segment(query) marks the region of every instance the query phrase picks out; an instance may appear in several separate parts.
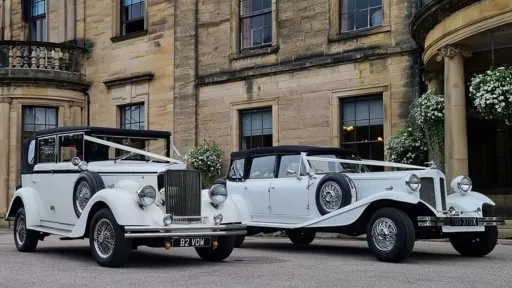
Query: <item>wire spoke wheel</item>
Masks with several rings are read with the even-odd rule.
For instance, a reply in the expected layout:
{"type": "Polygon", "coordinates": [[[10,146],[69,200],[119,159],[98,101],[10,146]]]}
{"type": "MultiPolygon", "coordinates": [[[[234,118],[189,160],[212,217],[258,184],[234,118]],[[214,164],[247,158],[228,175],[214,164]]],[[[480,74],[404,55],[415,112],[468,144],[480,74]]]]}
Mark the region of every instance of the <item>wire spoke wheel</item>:
{"type": "Polygon", "coordinates": [[[397,229],[394,223],[388,218],[380,218],[372,225],[372,235],[374,243],[377,249],[382,250],[380,251],[386,252],[390,251],[395,247],[396,243],[396,237],[397,229]]]}
{"type": "Polygon", "coordinates": [[[107,258],[113,253],[115,245],[115,233],[114,228],[111,222],[107,219],[102,219],[95,225],[94,236],[94,245],[97,252],[99,256],[103,258],[107,258]]]}
{"type": "Polygon", "coordinates": [[[18,219],[17,221],[16,230],[16,237],[19,244],[22,245],[24,244],[26,237],[26,223],[25,218],[22,214],[18,219]]]}
{"type": "Polygon", "coordinates": [[[342,191],[340,186],[336,182],[330,181],[323,185],[320,194],[320,203],[323,208],[329,212],[332,212],[336,210],[341,206],[343,197],[342,196],[342,191]]]}
{"type": "Polygon", "coordinates": [[[87,182],[83,181],[78,187],[76,190],[76,200],[75,202],[78,209],[81,214],[89,201],[91,197],[91,190],[87,182]]]}

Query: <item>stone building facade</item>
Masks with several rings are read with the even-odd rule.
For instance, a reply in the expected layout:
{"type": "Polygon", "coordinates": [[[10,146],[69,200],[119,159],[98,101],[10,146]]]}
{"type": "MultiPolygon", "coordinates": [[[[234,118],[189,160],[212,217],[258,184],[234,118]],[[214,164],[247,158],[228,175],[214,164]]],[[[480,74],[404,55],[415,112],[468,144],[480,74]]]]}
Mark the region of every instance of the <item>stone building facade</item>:
{"type": "Polygon", "coordinates": [[[511,217],[512,210],[512,128],[501,121],[478,119],[469,115],[469,84],[473,76],[484,72],[493,66],[511,65],[512,39],[512,0],[425,0],[411,22],[411,34],[423,50],[422,57],[425,67],[424,77],[428,84],[428,89],[436,89],[445,96],[445,160],[448,177],[460,174],[469,175],[473,182],[473,189],[488,195],[497,203],[496,214],[511,217]]]}
{"type": "Polygon", "coordinates": [[[205,141],[218,143],[224,151],[226,165],[231,151],[262,146],[294,144],[346,147],[358,150],[364,158],[384,160],[384,141],[405,126],[411,101],[421,94],[420,57],[417,46],[409,32],[409,23],[417,9],[416,0],[200,0],[192,1],[170,0],[4,0],[0,8],[3,55],[0,73],[0,215],[4,212],[15,188],[19,183],[20,144],[24,136],[33,130],[56,126],[82,125],[171,130],[175,146],[182,153],[205,141]],[[49,61],[44,51],[48,51],[59,61],[49,61]],[[32,123],[25,122],[24,113],[35,119],[32,123]],[[39,73],[36,81],[26,73],[39,73]],[[14,82],[9,76],[21,72],[14,82]],[[65,70],[59,69],[58,65],[67,65],[65,70]]]}

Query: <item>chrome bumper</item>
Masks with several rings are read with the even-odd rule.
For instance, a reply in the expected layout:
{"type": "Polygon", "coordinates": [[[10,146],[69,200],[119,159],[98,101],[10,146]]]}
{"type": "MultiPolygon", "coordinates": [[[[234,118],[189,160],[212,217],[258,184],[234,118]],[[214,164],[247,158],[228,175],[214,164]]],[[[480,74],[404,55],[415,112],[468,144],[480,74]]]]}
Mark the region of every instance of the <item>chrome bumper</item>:
{"type": "Polygon", "coordinates": [[[446,226],[455,227],[473,227],[492,226],[505,225],[505,217],[449,217],[451,216],[443,217],[419,216],[418,219],[418,226],[423,227],[442,227],[446,226]]]}
{"type": "Polygon", "coordinates": [[[227,225],[190,225],[190,227],[182,227],[185,225],[178,225],[181,227],[149,226],[125,226],[125,238],[161,238],[184,237],[201,237],[222,236],[243,235],[247,235],[246,225],[238,224],[229,224],[227,225]]]}

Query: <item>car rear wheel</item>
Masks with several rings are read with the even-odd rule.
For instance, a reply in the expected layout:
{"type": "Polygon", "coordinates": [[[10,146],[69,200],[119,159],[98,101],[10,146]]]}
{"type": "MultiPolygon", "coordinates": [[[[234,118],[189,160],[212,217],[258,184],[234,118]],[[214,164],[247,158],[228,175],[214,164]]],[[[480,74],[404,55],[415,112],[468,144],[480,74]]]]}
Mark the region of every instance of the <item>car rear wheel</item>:
{"type": "Polygon", "coordinates": [[[224,260],[230,256],[235,247],[236,236],[222,236],[217,238],[218,245],[216,248],[212,247],[199,247],[195,248],[197,254],[204,260],[216,262],[219,262],[224,260]]]}
{"type": "Polygon", "coordinates": [[[290,230],[286,232],[286,233],[291,241],[296,245],[308,245],[312,243],[316,236],[316,232],[312,231],[306,231],[290,230]]]}
{"type": "Polygon", "coordinates": [[[450,237],[450,241],[454,249],[459,253],[464,256],[473,257],[481,257],[486,255],[493,251],[497,243],[498,237],[498,228],[495,226],[486,226],[484,232],[466,233],[458,233],[450,237]]]}
{"type": "Polygon", "coordinates": [[[401,210],[394,208],[382,208],[373,214],[367,226],[367,241],[370,249],[377,259],[384,262],[399,263],[411,255],[415,242],[415,231],[413,222],[407,214],[401,210]]]}
{"type": "Polygon", "coordinates": [[[89,230],[89,237],[90,247],[93,257],[100,266],[109,267],[120,267],[128,261],[132,246],[130,241],[125,238],[123,230],[117,223],[110,209],[105,208],[98,211],[93,218],[89,230]]]}
{"type": "Polygon", "coordinates": [[[14,227],[13,231],[15,244],[18,251],[23,252],[33,252],[36,248],[38,244],[39,238],[40,233],[36,231],[27,229],[25,209],[22,207],[17,211],[14,223],[14,227]]]}

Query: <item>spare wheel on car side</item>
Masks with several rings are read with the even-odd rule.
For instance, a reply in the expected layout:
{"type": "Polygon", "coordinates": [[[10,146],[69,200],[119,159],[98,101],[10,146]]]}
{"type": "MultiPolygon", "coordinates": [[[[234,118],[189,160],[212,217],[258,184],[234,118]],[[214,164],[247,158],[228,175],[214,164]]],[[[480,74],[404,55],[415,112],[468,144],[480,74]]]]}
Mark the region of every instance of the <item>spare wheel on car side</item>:
{"type": "Polygon", "coordinates": [[[98,173],[89,171],[84,171],[78,176],[74,186],[73,193],[73,205],[76,216],[80,218],[84,208],[95,193],[106,188],[102,178],[98,173]]]}
{"type": "Polygon", "coordinates": [[[322,178],[319,182],[317,186],[315,198],[317,207],[321,215],[331,213],[352,203],[352,194],[349,182],[349,178],[345,174],[339,173],[329,173],[322,178]]]}

